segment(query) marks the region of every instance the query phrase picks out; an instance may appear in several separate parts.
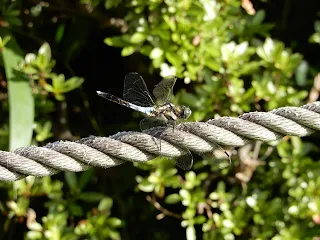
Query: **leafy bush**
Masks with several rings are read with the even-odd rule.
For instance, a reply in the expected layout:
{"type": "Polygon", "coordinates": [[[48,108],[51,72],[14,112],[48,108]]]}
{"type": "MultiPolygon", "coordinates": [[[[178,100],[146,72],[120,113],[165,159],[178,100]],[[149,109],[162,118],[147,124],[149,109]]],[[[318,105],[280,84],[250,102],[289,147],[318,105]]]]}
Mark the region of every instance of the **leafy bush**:
{"type": "MultiPolygon", "coordinates": [[[[197,1],[185,0],[85,1],[81,0],[75,5],[58,1],[51,3],[41,2],[35,5],[18,1],[1,3],[2,26],[0,43],[3,71],[7,84],[2,86],[1,92],[8,93],[9,97],[0,98],[4,114],[10,112],[10,121],[3,115],[1,122],[2,149],[12,149],[32,143],[40,145],[49,140],[58,139],[67,132],[67,139],[77,139],[70,132],[68,124],[62,124],[57,120],[73,114],[70,109],[60,107],[67,104],[68,98],[77,101],[78,95],[82,96],[83,105],[90,114],[90,107],[85,92],[90,95],[91,85],[98,85],[73,74],[84,69],[74,62],[83,62],[86,67],[85,75],[90,76],[91,70],[87,59],[81,56],[85,51],[94,51],[97,38],[90,38],[89,34],[103,35],[109,55],[103,57],[112,59],[119,53],[114,50],[119,49],[128,62],[147,57],[145,69],[150,73],[165,76],[173,74],[184,81],[185,87],[176,94],[174,102],[190,106],[193,112],[191,121],[201,121],[220,116],[235,116],[250,111],[266,111],[283,106],[298,106],[304,103],[313,84],[312,80],[318,70],[292,48],[272,36],[272,29],[277,28],[275,24],[265,23],[266,10],[261,9],[256,12],[248,8],[249,1],[219,1],[205,0],[197,1]],[[67,93],[80,88],[83,83],[88,87],[69,95],[67,93]],[[53,131],[55,125],[60,126],[57,131],[53,131]],[[52,31],[43,31],[44,27],[52,31]]],[[[222,169],[207,159],[198,158],[192,171],[182,173],[176,169],[173,162],[158,158],[145,164],[134,164],[135,168],[118,167],[102,174],[92,169],[82,173],[68,173],[42,178],[28,177],[13,183],[0,183],[1,188],[0,217],[3,227],[0,236],[9,240],[10,236],[22,237],[11,229],[22,227],[25,239],[135,239],[139,238],[162,239],[180,238],[195,239],[312,239],[319,237],[320,211],[319,189],[320,184],[318,154],[313,138],[302,140],[296,137],[286,137],[276,142],[267,144],[253,143],[239,149],[239,156],[233,156],[232,164],[222,169]]],[[[314,43],[319,43],[317,21],[314,35],[305,37],[314,43]]],[[[99,128],[94,116],[89,115],[91,127],[98,132],[99,128]]],[[[103,69],[96,76],[111,76],[103,69]]],[[[87,128],[82,132],[83,136],[91,134],[87,128]]],[[[124,70],[120,60],[118,70],[124,70]]],[[[313,89],[317,90],[315,81],[313,89]]]]}

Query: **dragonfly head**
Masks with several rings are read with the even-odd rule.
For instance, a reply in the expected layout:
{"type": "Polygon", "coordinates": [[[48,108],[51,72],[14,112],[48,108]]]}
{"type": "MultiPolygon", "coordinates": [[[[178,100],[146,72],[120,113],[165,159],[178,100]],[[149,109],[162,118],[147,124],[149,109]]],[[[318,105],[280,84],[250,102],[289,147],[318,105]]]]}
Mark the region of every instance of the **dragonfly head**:
{"type": "Polygon", "coordinates": [[[189,107],[183,106],[181,106],[182,110],[182,114],[181,118],[184,119],[188,119],[190,116],[192,112],[189,107]]]}

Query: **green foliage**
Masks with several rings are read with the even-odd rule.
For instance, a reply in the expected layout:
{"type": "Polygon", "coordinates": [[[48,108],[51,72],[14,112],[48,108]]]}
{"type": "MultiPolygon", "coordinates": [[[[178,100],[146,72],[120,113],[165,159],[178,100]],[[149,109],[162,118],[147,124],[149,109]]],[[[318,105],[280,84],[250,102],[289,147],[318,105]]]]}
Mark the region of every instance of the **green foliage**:
{"type": "Polygon", "coordinates": [[[81,86],[84,81],[84,78],[75,77],[65,80],[65,76],[62,74],[57,75],[55,72],[51,72],[56,62],[52,58],[51,49],[48,43],[44,43],[39,49],[37,55],[30,53],[25,56],[25,61],[23,62],[21,67],[24,72],[29,76],[32,81],[39,81],[39,87],[37,90],[38,92],[42,92],[42,94],[47,94],[43,91],[46,91],[53,94],[57,101],[61,101],[65,100],[64,93],[71,91],[81,86]],[[51,84],[46,81],[51,80],[51,84]]]}
{"type": "Polygon", "coordinates": [[[5,47],[5,46],[9,41],[11,37],[9,36],[5,36],[2,40],[2,37],[0,37],[0,48],[2,52],[3,50],[5,47]]]}
{"type": "Polygon", "coordinates": [[[52,132],[52,123],[50,121],[46,121],[43,125],[40,123],[36,123],[35,131],[37,135],[36,136],[36,141],[41,142],[42,142],[48,139],[53,136],[52,132]]]}
{"type": "Polygon", "coordinates": [[[161,76],[176,75],[180,78],[184,78],[184,82],[188,84],[192,81],[205,82],[195,88],[196,94],[184,93],[177,97],[181,98],[181,102],[193,108],[193,120],[201,120],[213,117],[212,113],[216,111],[216,105],[225,111],[218,110],[219,114],[228,115],[233,113],[237,115],[250,110],[255,101],[266,100],[269,104],[264,108],[271,109],[285,105],[299,105],[300,101],[306,97],[307,91],[298,92],[290,86],[284,87],[279,92],[279,96],[274,96],[278,89],[275,85],[275,79],[285,85],[289,82],[302,59],[301,55],[284,48],[284,44],[267,37],[263,43],[256,36],[266,36],[272,25],[263,23],[265,14],[262,10],[253,16],[241,16],[241,22],[238,16],[241,11],[238,1],[232,1],[228,4],[203,0],[199,2],[191,1],[167,1],[165,6],[159,1],[148,3],[144,1],[135,1],[130,4],[134,13],[129,13],[126,18],[128,22],[128,33],[121,36],[110,37],[105,39],[105,43],[110,46],[123,47],[122,56],[128,56],[137,51],[151,59],[153,68],[160,69],[161,76]],[[244,86],[245,81],[249,81],[251,75],[252,86],[248,87],[244,86]],[[287,99],[282,96],[291,94],[295,95],[294,99],[287,99]],[[153,9],[147,17],[144,13],[146,9],[153,9]]]}
{"type": "MultiPolygon", "coordinates": [[[[319,169],[319,164],[313,161],[307,154],[314,148],[311,144],[303,144],[299,138],[293,137],[288,141],[281,142],[277,147],[281,159],[274,158],[266,164],[264,168],[257,169],[257,175],[247,185],[244,192],[240,184],[233,184],[232,189],[227,189],[227,185],[236,180],[231,178],[226,182],[221,180],[217,181],[221,175],[217,172],[201,172],[197,174],[192,171],[185,174],[185,178],[178,180],[179,176],[173,175],[176,184],[172,186],[172,180],[161,177],[160,170],[155,168],[146,179],[138,177],[139,189],[145,192],[156,192],[157,185],[161,183],[164,192],[167,187],[177,189],[176,193],[159,196],[159,202],[165,195],[165,204],[170,205],[182,205],[186,208],[181,214],[182,220],[181,225],[186,228],[187,239],[195,239],[195,225],[201,225],[204,239],[236,238],[245,233],[251,235],[250,239],[286,239],[307,239],[310,232],[315,232],[311,235],[320,233],[313,219],[319,216],[319,202],[318,195],[320,190],[319,185],[320,178],[318,173],[319,169]],[[278,193],[274,195],[269,189],[276,184],[278,193]],[[204,187],[210,184],[216,184],[215,188],[210,191],[204,187]],[[154,174],[158,180],[154,182],[154,174]],[[148,180],[149,188],[145,187],[148,180]],[[301,169],[309,169],[307,172],[301,169]]],[[[168,173],[173,171],[166,169],[168,173]]]]}
{"type": "Polygon", "coordinates": [[[20,8],[21,6],[21,2],[19,1],[1,1],[0,4],[0,14],[3,18],[4,26],[10,25],[8,26],[18,27],[22,26],[22,22],[19,16],[20,16],[21,12],[20,8]]]}
{"type": "Polygon", "coordinates": [[[65,180],[70,190],[71,195],[65,195],[62,190],[64,184],[60,181],[52,181],[50,177],[45,177],[41,179],[37,179],[34,177],[28,177],[24,180],[20,180],[13,183],[13,192],[11,189],[9,198],[7,202],[7,207],[3,206],[2,212],[6,212],[9,217],[6,221],[5,225],[9,225],[15,218],[27,216],[26,223],[29,230],[26,234],[25,239],[78,239],[81,237],[91,236],[92,239],[120,239],[117,229],[122,226],[122,220],[111,216],[112,199],[99,193],[92,192],[88,192],[84,190],[88,182],[88,176],[92,175],[92,170],[81,174],[79,179],[72,173],[67,173],[65,180]],[[36,201],[36,197],[46,196],[48,200],[44,205],[48,210],[48,214],[41,217],[41,223],[36,220],[37,214],[30,206],[31,200],[36,201]],[[92,203],[94,207],[86,214],[83,211],[79,201],[92,203]],[[73,228],[70,227],[68,221],[71,217],[79,217],[83,219],[73,228]]]}
{"type": "Polygon", "coordinates": [[[315,33],[313,34],[312,35],[309,40],[310,42],[320,44],[320,21],[316,21],[314,25],[315,33]]]}
{"type": "MultiPolygon", "coordinates": [[[[187,84],[197,81],[192,93],[182,90],[177,96],[177,101],[191,107],[193,112],[192,120],[201,120],[212,118],[214,113],[220,115],[236,115],[252,110],[252,106],[267,110],[288,105],[299,106],[309,93],[297,87],[299,79],[306,78],[307,72],[302,70],[302,54],[293,53],[281,42],[268,37],[261,41],[261,36],[267,36],[272,25],[263,23],[265,14],[262,9],[253,16],[240,16],[239,2],[219,3],[204,0],[199,2],[191,1],[165,1],[165,6],[159,1],[151,2],[135,1],[130,4],[132,11],[127,14],[128,32],[120,36],[106,38],[104,42],[110,46],[123,48],[121,54],[125,57],[137,52],[150,57],[153,69],[159,69],[162,76],[175,74],[187,84]],[[296,85],[292,80],[297,68],[297,75],[296,85]],[[145,14],[148,8],[149,14],[145,14]]],[[[241,191],[241,185],[235,184],[236,178],[230,168],[221,170],[211,165],[212,174],[204,172],[204,165],[195,164],[198,172],[188,172],[183,180],[176,176],[175,169],[168,169],[168,164],[161,161],[141,167],[151,173],[145,177],[137,176],[138,188],[142,191],[156,195],[160,203],[163,198],[166,205],[183,205],[186,209],[178,215],[182,218],[181,225],[186,228],[186,239],[196,239],[196,225],[202,226],[203,239],[233,239],[245,233],[250,239],[304,239],[308,237],[308,232],[315,231],[316,226],[310,216],[314,214],[318,216],[317,210],[310,215],[301,218],[299,206],[292,205],[290,193],[293,189],[288,186],[285,175],[287,171],[293,174],[288,178],[294,182],[300,175],[292,170],[298,162],[308,169],[305,163],[308,154],[301,147],[296,156],[289,153],[294,149],[291,144],[286,151],[293,159],[288,162],[274,155],[268,166],[273,174],[269,174],[266,167],[261,167],[256,170],[264,179],[253,176],[245,191],[241,191]],[[280,195],[270,193],[271,183],[278,183],[281,190],[280,195]],[[166,196],[166,189],[176,189],[175,193],[166,196]],[[208,192],[202,188],[209,185],[214,189],[208,192]],[[297,232],[302,222],[305,227],[303,232],[297,232]],[[218,180],[230,178],[230,182],[218,180]],[[266,178],[268,182],[262,182],[266,178]]],[[[285,149],[280,144],[277,149],[279,153],[285,149]]],[[[314,195],[305,199],[317,199],[314,195]]],[[[238,166],[237,160],[233,165],[238,166]]],[[[306,205],[311,202],[306,200],[306,205]]]]}
{"type": "MultiPolygon", "coordinates": [[[[97,72],[94,78],[110,78],[110,65],[98,72],[98,59],[91,65],[80,53],[95,52],[97,44],[91,36],[105,36],[104,43],[110,47],[121,48],[121,57],[127,57],[129,61],[117,62],[122,77],[125,70],[137,66],[162,76],[175,75],[184,81],[186,88],[178,90],[173,102],[190,106],[193,112],[190,120],[205,120],[219,116],[235,116],[250,111],[266,111],[283,106],[298,106],[304,104],[314,76],[320,69],[292,47],[297,40],[293,39],[288,45],[271,35],[273,27],[279,30],[276,24],[265,23],[266,12],[263,8],[251,15],[245,13],[240,1],[184,0],[123,1],[119,0],[80,0],[74,5],[64,2],[57,6],[54,2],[24,3],[18,0],[0,2],[1,25],[7,31],[1,30],[0,38],[1,66],[5,72],[3,76],[8,83],[9,101],[1,95],[6,88],[0,77],[0,103],[4,114],[10,113],[10,122],[4,117],[0,118],[1,148],[8,145],[9,130],[11,146],[29,145],[34,129],[33,144],[43,144],[71,130],[66,126],[59,128],[60,118],[64,121],[74,113],[72,108],[54,118],[52,112],[56,114],[67,101],[77,101],[77,97],[69,97],[66,93],[81,87],[84,80],[73,73],[74,63],[81,61],[81,68],[74,72],[97,72]],[[139,55],[145,55],[150,62],[140,61],[139,55]],[[20,77],[18,82],[12,81],[12,77],[20,77]],[[20,48],[29,54],[21,54],[20,48]]],[[[101,172],[90,169],[82,173],[68,173],[42,178],[29,177],[12,183],[1,183],[0,219],[3,224],[0,238],[8,238],[17,225],[24,227],[24,239],[115,239],[184,239],[314,239],[320,236],[320,201],[319,152],[314,144],[317,140],[287,137],[274,143],[266,144],[252,143],[245,157],[233,156],[231,165],[227,164],[222,168],[209,159],[200,159],[194,153],[195,163],[192,171],[184,172],[177,170],[173,162],[160,157],[145,164],[135,163],[129,174],[125,166],[101,172]],[[180,235],[179,225],[185,235],[180,235]]],[[[315,33],[309,38],[312,43],[319,43],[319,22],[315,20],[315,33]]],[[[110,50],[104,58],[114,61],[115,55],[110,50]]],[[[83,104],[89,111],[88,100],[84,97],[83,104]]],[[[110,81],[107,86],[111,88],[114,82],[110,81]]],[[[71,119],[74,126],[78,119],[71,119]]],[[[85,136],[93,133],[84,131],[85,136]]]]}

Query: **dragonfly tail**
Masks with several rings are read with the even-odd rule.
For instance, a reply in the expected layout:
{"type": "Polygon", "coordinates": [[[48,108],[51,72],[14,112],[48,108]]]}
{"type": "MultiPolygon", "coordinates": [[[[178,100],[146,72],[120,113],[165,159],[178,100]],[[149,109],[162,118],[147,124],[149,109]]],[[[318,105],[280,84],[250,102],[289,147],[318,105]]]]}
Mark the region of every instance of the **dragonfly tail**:
{"type": "Polygon", "coordinates": [[[153,110],[153,108],[149,107],[141,107],[126,101],[122,99],[111,94],[99,91],[96,91],[98,96],[100,96],[108,100],[118,104],[140,112],[147,114],[153,110]]]}

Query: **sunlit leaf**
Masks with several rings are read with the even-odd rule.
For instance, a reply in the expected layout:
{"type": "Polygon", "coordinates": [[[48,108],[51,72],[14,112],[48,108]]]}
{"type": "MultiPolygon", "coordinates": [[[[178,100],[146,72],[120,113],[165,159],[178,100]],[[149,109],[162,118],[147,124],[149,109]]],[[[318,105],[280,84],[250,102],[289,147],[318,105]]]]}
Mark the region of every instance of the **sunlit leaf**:
{"type": "Polygon", "coordinates": [[[98,206],[99,211],[103,211],[108,210],[112,207],[113,203],[113,200],[110,198],[103,198],[100,202],[98,206]]]}
{"type": "Polygon", "coordinates": [[[104,39],[104,43],[110,46],[117,47],[123,47],[127,45],[128,43],[125,41],[124,40],[123,36],[119,37],[118,36],[116,37],[106,38],[104,39]]]}
{"type": "Polygon", "coordinates": [[[128,56],[132,55],[135,51],[135,47],[133,46],[127,46],[129,47],[124,47],[121,52],[121,56],[125,57],[128,56]]]}
{"type": "Polygon", "coordinates": [[[38,51],[38,54],[45,56],[48,60],[49,62],[51,59],[51,50],[50,45],[46,42],[42,44],[38,51]]]}
{"type": "Polygon", "coordinates": [[[133,34],[130,40],[132,44],[133,43],[136,44],[141,42],[145,40],[146,39],[146,35],[143,33],[137,32],[133,34]]]}
{"type": "Polygon", "coordinates": [[[151,52],[149,56],[151,59],[156,59],[163,55],[163,50],[159,48],[154,48],[151,52]]]}
{"type": "Polygon", "coordinates": [[[171,194],[167,196],[165,200],[166,203],[169,204],[175,204],[179,202],[180,202],[181,198],[179,194],[171,194]]]}
{"type": "Polygon", "coordinates": [[[68,92],[73,90],[81,86],[84,81],[84,79],[79,77],[73,77],[65,81],[63,88],[63,92],[68,92]]]}

